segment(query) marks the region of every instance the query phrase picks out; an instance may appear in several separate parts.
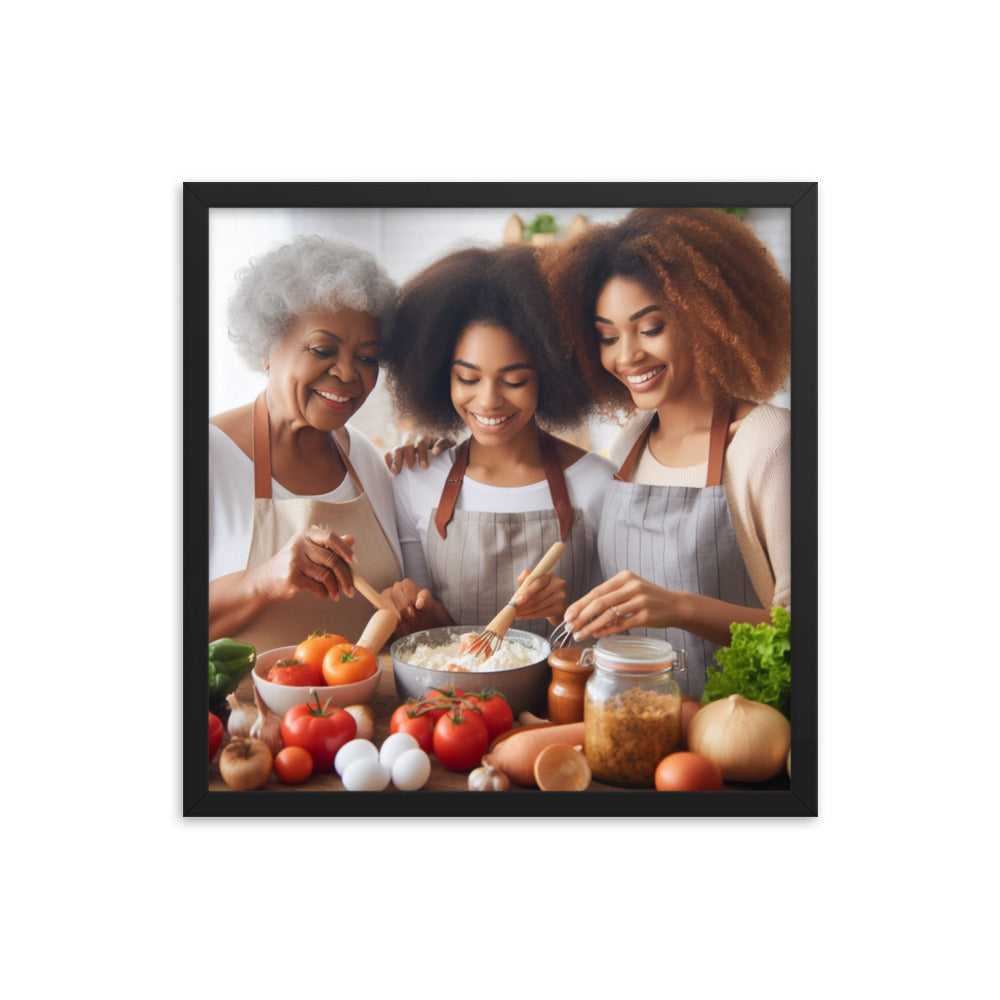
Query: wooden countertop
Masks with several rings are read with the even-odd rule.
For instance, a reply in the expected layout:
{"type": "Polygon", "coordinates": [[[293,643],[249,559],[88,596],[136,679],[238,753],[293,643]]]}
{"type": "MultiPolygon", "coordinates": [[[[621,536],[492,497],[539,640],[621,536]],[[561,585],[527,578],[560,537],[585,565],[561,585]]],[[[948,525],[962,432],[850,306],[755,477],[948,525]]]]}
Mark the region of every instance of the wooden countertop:
{"type": "MultiPolygon", "coordinates": [[[[396,694],[393,677],[391,656],[382,653],[379,658],[384,668],[378,688],[369,703],[375,714],[375,726],[374,743],[379,746],[388,735],[391,716],[403,699],[396,694]]],[[[295,792],[334,791],[341,792],[345,791],[339,776],[332,771],[314,775],[299,785],[285,785],[273,773],[260,791],[295,792]]],[[[468,772],[455,772],[445,768],[432,754],[431,759],[432,768],[430,777],[424,788],[431,791],[467,791],[468,772]]],[[[220,776],[217,761],[209,764],[209,792],[231,791],[220,776]]],[[[745,787],[760,790],[788,789],[788,777],[783,773],[768,783],[750,786],[724,786],[728,788],[745,787]]],[[[242,700],[253,703],[252,677],[246,676],[237,690],[237,696],[242,700]]],[[[593,781],[586,791],[593,792],[648,791],[646,789],[625,789],[593,781]]],[[[518,786],[511,786],[519,791],[529,791],[540,795],[538,789],[523,789],[518,786]]],[[[386,791],[399,793],[390,783],[386,791]]]]}

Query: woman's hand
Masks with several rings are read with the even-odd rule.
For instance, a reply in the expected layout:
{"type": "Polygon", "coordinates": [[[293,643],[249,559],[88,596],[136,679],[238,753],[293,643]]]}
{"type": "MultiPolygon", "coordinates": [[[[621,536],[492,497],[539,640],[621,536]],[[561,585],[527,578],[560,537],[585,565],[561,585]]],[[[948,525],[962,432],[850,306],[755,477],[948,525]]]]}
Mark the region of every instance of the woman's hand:
{"type": "Polygon", "coordinates": [[[454,445],[454,440],[445,437],[435,438],[418,433],[412,440],[406,441],[390,453],[386,453],[384,457],[388,468],[393,475],[400,472],[404,461],[408,468],[412,469],[417,461],[423,469],[428,466],[429,456],[435,457],[454,445]]]}
{"type": "MultiPolygon", "coordinates": [[[[567,585],[565,580],[552,573],[547,573],[532,581],[516,599],[517,610],[516,618],[521,620],[545,618],[554,626],[561,621],[566,608],[567,596],[567,585]]],[[[520,574],[517,581],[519,587],[531,572],[526,568],[520,574]]]]}
{"type": "Polygon", "coordinates": [[[576,641],[613,635],[634,628],[664,628],[677,624],[676,615],[680,594],[659,587],[629,571],[623,571],[598,586],[567,608],[564,618],[576,641]]]}
{"type": "Polygon", "coordinates": [[[576,641],[609,636],[637,628],[661,629],[675,627],[722,645],[727,645],[731,637],[731,625],[736,622],[757,624],[771,620],[769,609],[744,607],[690,592],[666,590],[625,570],[600,585],[567,608],[564,619],[576,641]]]}
{"type": "Polygon", "coordinates": [[[357,562],[353,552],[354,537],[350,535],[341,536],[316,526],[295,533],[275,555],[247,572],[253,575],[255,585],[264,595],[268,602],[286,600],[302,590],[322,598],[339,599],[341,592],[352,598],[354,592],[351,567],[357,562]]]}
{"type": "Polygon", "coordinates": [[[444,607],[427,588],[419,588],[415,582],[407,577],[381,592],[383,599],[396,609],[400,618],[393,634],[397,637],[426,629],[453,624],[444,607]]]}

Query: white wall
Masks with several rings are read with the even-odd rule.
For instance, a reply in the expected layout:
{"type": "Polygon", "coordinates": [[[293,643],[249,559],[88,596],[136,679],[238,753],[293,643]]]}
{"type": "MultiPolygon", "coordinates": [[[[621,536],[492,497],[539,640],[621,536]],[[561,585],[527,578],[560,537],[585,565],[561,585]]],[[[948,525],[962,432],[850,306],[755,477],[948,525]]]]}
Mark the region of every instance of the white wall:
{"type": "MultiPolygon", "coordinates": [[[[302,232],[345,238],[375,253],[392,277],[400,283],[442,255],[464,244],[499,245],[506,222],[514,212],[527,224],[538,213],[552,214],[563,231],[577,211],[592,222],[615,221],[627,213],[625,208],[548,209],[543,206],[469,209],[435,208],[393,209],[210,209],[209,218],[210,299],[209,356],[209,412],[218,413],[250,401],[265,385],[265,376],[248,368],[226,336],[226,305],[238,272],[253,258],[302,232]]],[[[790,272],[790,209],[751,209],[745,219],[769,247],[786,277],[790,272]]],[[[400,434],[392,418],[391,404],[381,379],[372,395],[352,423],[386,449],[395,445],[400,434]]],[[[590,429],[593,447],[599,450],[607,446],[615,429],[596,422],[590,429]]],[[[782,405],[790,405],[786,392],[776,399],[782,405]]]]}

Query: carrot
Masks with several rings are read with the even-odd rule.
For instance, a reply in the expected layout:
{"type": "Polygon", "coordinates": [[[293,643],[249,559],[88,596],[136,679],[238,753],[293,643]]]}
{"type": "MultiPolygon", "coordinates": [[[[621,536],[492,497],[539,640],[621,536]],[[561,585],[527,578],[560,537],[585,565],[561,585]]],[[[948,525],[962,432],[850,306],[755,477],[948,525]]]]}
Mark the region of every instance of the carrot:
{"type": "Polygon", "coordinates": [[[484,762],[503,772],[513,783],[525,787],[535,786],[534,763],[541,750],[552,744],[582,745],[584,737],[584,724],[581,722],[561,725],[544,725],[523,727],[497,738],[484,758],[484,762]]]}

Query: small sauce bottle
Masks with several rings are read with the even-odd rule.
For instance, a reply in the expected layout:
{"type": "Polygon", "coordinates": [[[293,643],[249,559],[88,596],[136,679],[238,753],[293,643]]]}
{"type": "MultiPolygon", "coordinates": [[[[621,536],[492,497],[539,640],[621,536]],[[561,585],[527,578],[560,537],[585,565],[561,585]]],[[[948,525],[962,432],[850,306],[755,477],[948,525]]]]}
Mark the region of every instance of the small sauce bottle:
{"type": "Polygon", "coordinates": [[[548,720],[555,724],[573,723],[583,721],[584,715],[584,692],[586,683],[594,669],[593,664],[581,665],[579,661],[585,647],[568,647],[553,650],[548,659],[552,674],[552,678],[548,688],[548,720]]]}

